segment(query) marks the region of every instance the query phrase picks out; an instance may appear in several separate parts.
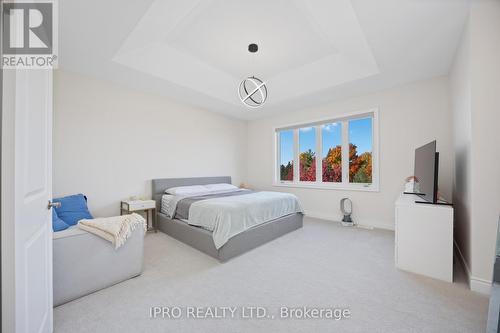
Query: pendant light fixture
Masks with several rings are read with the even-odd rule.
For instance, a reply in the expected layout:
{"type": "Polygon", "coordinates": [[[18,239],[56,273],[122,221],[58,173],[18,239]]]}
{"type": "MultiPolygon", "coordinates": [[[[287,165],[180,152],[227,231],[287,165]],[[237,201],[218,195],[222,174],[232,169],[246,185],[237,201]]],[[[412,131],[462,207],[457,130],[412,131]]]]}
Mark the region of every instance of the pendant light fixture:
{"type": "MultiPolygon", "coordinates": [[[[266,83],[262,80],[254,76],[252,76],[244,79],[240,84],[238,90],[240,100],[248,107],[253,108],[259,108],[266,102],[268,93],[266,83]]],[[[248,51],[251,53],[256,53],[258,50],[258,45],[254,43],[248,45],[248,51]]]]}

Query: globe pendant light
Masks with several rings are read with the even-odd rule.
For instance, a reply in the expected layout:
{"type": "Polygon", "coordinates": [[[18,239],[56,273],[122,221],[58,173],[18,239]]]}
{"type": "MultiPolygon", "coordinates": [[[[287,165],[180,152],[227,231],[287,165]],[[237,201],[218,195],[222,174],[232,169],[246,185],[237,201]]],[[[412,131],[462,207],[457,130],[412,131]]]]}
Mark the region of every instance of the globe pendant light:
{"type": "Polygon", "coordinates": [[[260,79],[253,76],[245,79],[240,83],[239,88],[239,96],[241,101],[247,106],[253,108],[257,108],[262,106],[266,102],[267,98],[267,87],[265,83],[260,79]]]}
{"type": "MultiPolygon", "coordinates": [[[[266,102],[268,94],[267,87],[266,83],[262,80],[254,76],[252,76],[244,79],[240,84],[238,90],[239,97],[242,103],[251,108],[259,108],[266,102]]],[[[254,53],[258,52],[258,44],[253,43],[248,46],[249,52],[254,53]]]]}

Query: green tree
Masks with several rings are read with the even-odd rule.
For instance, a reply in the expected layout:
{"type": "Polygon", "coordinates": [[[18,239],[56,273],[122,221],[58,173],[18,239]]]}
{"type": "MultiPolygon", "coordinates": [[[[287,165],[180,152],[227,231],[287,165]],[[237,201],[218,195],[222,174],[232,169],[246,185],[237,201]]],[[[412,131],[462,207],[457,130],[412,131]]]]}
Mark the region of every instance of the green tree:
{"type": "Polygon", "coordinates": [[[301,153],[299,157],[300,163],[300,180],[303,181],[315,181],[316,179],[316,161],[315,154],[310,148],[309,150],[301,153]]]}
{"type": "Polygon", "coordinates": [[[358,169],[358,170],[355,175],[354,173],[353,180],[353,182],[356,183],[371,183],[371,177],[368,177],[366,170],[366,166],[362,166],[362,167],[358,169]]]}

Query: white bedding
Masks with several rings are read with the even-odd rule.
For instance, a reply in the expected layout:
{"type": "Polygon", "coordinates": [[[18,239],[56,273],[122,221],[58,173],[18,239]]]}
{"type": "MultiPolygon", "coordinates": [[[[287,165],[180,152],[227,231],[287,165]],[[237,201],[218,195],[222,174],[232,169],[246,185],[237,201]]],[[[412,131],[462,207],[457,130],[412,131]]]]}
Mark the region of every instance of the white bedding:
{"type": "Polygon", "coordinates": [[[304,212],[303,211],[297,198],[294,194],[275,192],[256,192],[254,193],[236,196],[216,198],[199,201],[192,204],[189,211],[189,224],[202,227],[213,232],[212,233],[215,246],[218,249],[224,245],[230,238],[251,228],[260,224],[291,214],[304,212]]]}
{"type": "MultiPolygon", "coordinates": [[[[218,249],[224,245],[230,238],[251,228],[258,225],[287,215],[304,212],[296,196],[288,193],[261,191],[242,195],[213,198],[198,201],[191,204],[189,211],[189,218],[186,222],[191,225],[198,226],[203,228],[212,232],[215,247],[218,249]]],[[[178,202],[187,196],[176,196],[166,194],[162,196],[161,212],[171,218],[175,215],[176,207],[178,202]]]]}
{"type": "Polygon", "coordinates": [[[214,194],[219,194],[235,192],[248,191],[248,190],[237,188],[233,189],[207,189],[201,192],[195,192],[188,194],[176,195],[170,194],[166,194],[162,195],[161,206],[160,211],[164,214],[170,218],[173,218],[175,215],[177,204],[180,200],[191,197],[195,197],[203,195],[214,194]]]}

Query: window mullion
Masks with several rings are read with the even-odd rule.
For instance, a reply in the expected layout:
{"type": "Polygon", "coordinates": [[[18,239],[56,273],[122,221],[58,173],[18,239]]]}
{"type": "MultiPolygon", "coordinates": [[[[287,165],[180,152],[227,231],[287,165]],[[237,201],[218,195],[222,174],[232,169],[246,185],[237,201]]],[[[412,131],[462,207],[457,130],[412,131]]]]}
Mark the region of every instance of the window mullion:
{"type": "Polygon", "coordinates": [[[277,182],[282,182],[281,175],[281,143],[280,132],[275,132],[275,141],[276,147],[275,152],[276,150],[275,161],[275,178],[277,182]]]}
{"type": "Polygon", "coordinates": [[[323,160],[322,151],[322,135],[321,126],[317,126],[315,127],[316,133],[316,182],[321,184],[322,180],[322,158],[323,160]]]}
{"type": "Polygon", "coordinates": [[[294,128],[293,133],[294,143],[293,150],[294,148],[293,173],[293,182],[299,182],[300,177],[299,172],[300,172],[299,163],[299,130],[294,128]]]}
{"type": "Polygon", "coordinates": [[[342,160],[342,182],[345,186],[349,184],[349,136],[348,121],[345,121],[345,120],[341,122],[342,126],[342,150],[341,154],[342,160]]]}

